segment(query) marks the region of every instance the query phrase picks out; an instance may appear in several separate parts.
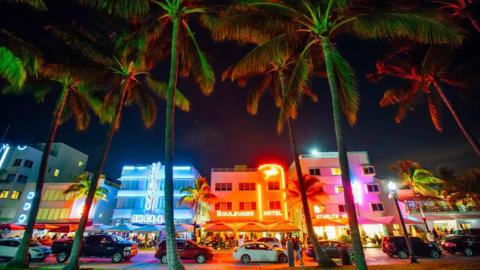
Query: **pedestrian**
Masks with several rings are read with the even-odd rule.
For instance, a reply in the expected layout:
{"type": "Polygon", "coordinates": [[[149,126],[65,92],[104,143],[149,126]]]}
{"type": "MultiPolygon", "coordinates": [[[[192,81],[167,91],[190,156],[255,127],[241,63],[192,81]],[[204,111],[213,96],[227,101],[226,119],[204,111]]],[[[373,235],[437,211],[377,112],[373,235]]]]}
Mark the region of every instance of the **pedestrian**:
{"type": "Polygon", "coordinates": [[[434,241],[437,242],[439,240],[439,236],[435,228],[433,228],[432,231],[432,233],[434,237],[434,241]]]}
{"type": "Polygon", "coordinates": [[[295,237],[293,240],[293,244],[294,250],[296,253],[296,261],[299,261],[299,263],[301,266],[304,265],[302,255],[302,243],[298,237],[295,237]]]}
{"type": "Polygon", "coordinates": [[[374,245],[379,246],[380,244],[380,237],[376,234],[375,233],[373,239],[374,245]]]}
{"type": "Polygon", "coordinates": [[[244,245],[244,240],[242,235],[240,235],[238,241],[238,246],[240,247],[244,245]]]}

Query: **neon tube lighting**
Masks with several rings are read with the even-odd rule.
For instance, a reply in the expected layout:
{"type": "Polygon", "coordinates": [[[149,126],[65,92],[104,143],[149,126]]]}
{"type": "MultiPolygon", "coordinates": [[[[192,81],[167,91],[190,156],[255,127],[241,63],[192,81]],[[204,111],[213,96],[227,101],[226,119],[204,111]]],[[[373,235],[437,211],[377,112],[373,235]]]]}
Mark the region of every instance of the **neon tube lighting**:
{"type": "Polygon", "coordinates": [[[20,151],[22,151],[26,149],[27,147],[27,145],[23,145],[25,146],[17,146],[17,149],[20,151]]]}
{"type": "Polygon", "coordinates": [[[261,184],[257,184],[257,197],[259,206],[258,210],[259,208],[259,219],[261,222],[263,218],[262,211],[263,213],[262,204],[261,187],[261,184]]]}
{"type": "Polygon", "coordinates": [[[1,158],[0,159],[0,169],[2,168],[5,161],[7,155],[10,149],[10,148],[7,144],[6,148],[5,145],[1,148],[4,148],[5,149],[1,158]]]}
{"type": "Polygon", "coordinates": [[[176,170],[191,170],[192,167],[190,166],[174,166],[173,169],[176,170]]]}

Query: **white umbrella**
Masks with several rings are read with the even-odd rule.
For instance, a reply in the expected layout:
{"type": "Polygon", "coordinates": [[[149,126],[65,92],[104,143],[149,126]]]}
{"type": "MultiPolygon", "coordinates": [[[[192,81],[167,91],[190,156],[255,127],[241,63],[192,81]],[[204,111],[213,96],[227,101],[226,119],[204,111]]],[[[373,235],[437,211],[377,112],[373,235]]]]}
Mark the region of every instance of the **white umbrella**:
{"type": "Polygon", "coordinates": [[[149,224],[133,230],[133,232],[157,232],[165,230],[163,225],[157,225],[149,224]]]}
{"type": "Polygon", "coordinates": [[[104,231],[115,232],[129,232],[139,228],[141,227],[130,224],[121,224],[112,228],[110,228],[104,231]]]}

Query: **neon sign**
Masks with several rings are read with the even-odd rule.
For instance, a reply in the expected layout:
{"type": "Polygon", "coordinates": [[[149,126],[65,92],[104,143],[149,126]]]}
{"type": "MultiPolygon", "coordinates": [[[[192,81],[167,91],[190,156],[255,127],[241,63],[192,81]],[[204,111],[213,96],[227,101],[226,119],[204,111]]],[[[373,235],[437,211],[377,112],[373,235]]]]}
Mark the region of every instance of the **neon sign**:
{"type": "MultiPolygon", "coordinates": [[[[264,175],[266,180],[271,177],[279,175],[280,176],[282,193],[283,193],[282,198],[283,196],[283,207],[284,209],[283,214],[286,221],[288,218],[288,210],[286,196],[286,184],[284,170],[282,166],[275,164],[264,164],[258,167],[258,171],[261,171],[264,175]]],[[[260,206],[260,213],[261,211],[261,200],[260,191],[258,197],[260,206]]],[[[258,190],[260,190],[260,184],[258,190]]],[[[261,216],[260,214],[260,218],[261,220],[261,216]]]]}
{"type": "Polygon", "coordinates": [[[216,213],[217,217],[251,217],[255,216],[255,212],[253,211],[225,211],[217,210],[216,213]]]}
{"type": "Polygon", "coordinates": [[[145,209],[146,210],[152,211],[157,208],[159,194],[158,193],[159,189],[158,184],[160,176],[160,163],[155,163],[151,165],[153,166],[152,167],[150,176],[148,180],[147,192],[146,196],[145,209]]]}
{"type": "Polygon", "coordinates": [[[26,149],[27,147],[27,145],[23,145],[25,146],[17,146],[17,149],[20,151],[22,151],[26,149]]]}
{"type": "MultiPolygon", "coordinates": [[[[31,201],[35,196],[35,192],[31,191],[27,193],[26,198],[27,200],[22,207],[22,209],[26,212],[30,210],[31,208],[31,201]]],[[[21,224],[25,223],[27,219],[27,213],[23,213],[19,215],[18,219],[18,223],[21,224]]]]}
{"type": "Polygon", "coordinates": [[[277,168],[273,167],[269,168],[271,169],[265,170],[264,169],[263,173],[265,176],[265,180],[266,180],[271,177],[279,174],[279,172],[277,168]]]}
{"type": "Polygon", "coordinates": [[[1,169],[3,165],[7,155],[10,149],[9,145],[7,144],[3,144],[1,149],[0,150],[0,151],[4,151],[0,159],[0,167],[1,169]]]}
{"type": "Polygon", "coordinates": [[[352,184],[352,191],[354,198],[354,202],[358,204],[362,205],[363,203],[362,189],[360,184],[356,181],[355,180],[352,184]]]}
{"type": "Polygon", "coordinates": [[[279,210],[265,210],[263,213],[264,216],[282,216],[282,212],[279,210]]]}
{"type": "Polygon", "coordinates": [[[131,222],[134,223],[142,223],[159,224],[164,223],[165,220],[163,215],[151,215],[145,214],[147,215],[132,215],[131,218],[131,222]]]}
{"type": "Polygon", "coordinates": [[[318,219],[335,219],[344,218],[348,218],[348,215],[346,214],[317,214],[316,217],[318,219]]]}

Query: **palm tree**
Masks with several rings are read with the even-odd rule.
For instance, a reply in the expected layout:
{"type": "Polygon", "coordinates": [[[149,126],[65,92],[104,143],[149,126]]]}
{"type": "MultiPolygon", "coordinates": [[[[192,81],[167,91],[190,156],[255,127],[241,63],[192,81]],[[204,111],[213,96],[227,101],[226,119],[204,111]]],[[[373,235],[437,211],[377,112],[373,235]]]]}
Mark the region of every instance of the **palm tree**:
{"type": "Polygon", "coordinates": [[[480,24],[474,16],[478,16],[478,14],[475,14],[475,5],[474,0],[447,0],[441,1],[435,0],[431,2],[439,3],[439,10],[445,11],[449,12],[450,16],[454,18],[467,19],[475,29],[478,32],[480,32],[480,24]]]}
{"type": "MultiPolygon", "coordinates": [[[[307,199],[310,204],[316,204],[320,203],[325,200],[328,195],[324,190],[324,186],[325,184],[315,177],[310,175],[304,175],[304,181],[305,191],[307,199]]],[[[303,208],[302,201],[302,196],[303,196],[299,181],[296,179],[292,179],[289,183],[287,187],[287,203],[290,208],[302,206],[303,208]]]]}
{"type": "MultiPolygon", "coordinates": [[[[86,172],[78,176],[74,179],[75,183],[70,185],[62,194],[67,195],[73,198],[77,198],[77,199],[86,197],[90,188],[91,184],[90,173],[86,172]]],[[[107,201],[107,197],[109,194],[109,190],[103,187],[97,187],[94,197],[94,202],[100,200],[107,201]]]]}
{"type": "MultiPolygon", "coordinates": [[[[293,69],[291,77],[308,79],[310,74],[306,61],[315,64],[321,63],[325,65],[332,101],[332,106],[337,146],[344,190],[345,203],[348,214],[353,246],[357,268],[362,270],[367,268],[361,243],[360,235],[350,179],[350,175],[341,114],[342,109],[350,124],[354,124],[359,106],[359,95],[356,90],[356,81],[354,73],[347,61],[341,55],[332,42],[334,38],[343,32],[355,35],[364,39],[409,39],[422,43],[435,43],[458,44],[462,42],[463,37],[456,31],[441,19],[431,14],[426,15],[404,8],[400,9],[392,7],[379,10],[378,6],[370,6],[364,1],[337,1],[331,0],[317,1],[299,0],[279,1],[269,1],[252,0],[240,2],[250,7],[241,10],[251,15],[253,13],[260,18],[275,12],[277,16],[278,26],[287,25],[281,29],[289,33],[282,38],[278,37],[278,44],[289,42],[293,51],[299,51],[298,61],[293,69]],[[294,31],[289,32],[293,25],[294,31]]],[[[281,113],[281,121],[290,118],[298,105],[300,96],[297,89],[292,88],[287,90],[281,113]]],[[[223,25],[232,25],[240,16],[225,16],[223,25]]],[[[231,33],[222,33],[223,36],[238,36],[239,30],[231,33]]],[[[279,130],[283,127],[283,121],[279,122],[279,130]]]]}
{"type": "Polygon", "coordinates": [[[444,181],[434,176],[432,172],[422,167],[419,163],[408,160],[403,161],[398,161],[390,168],[395,172],[396,172],[402,184],[412,190],[427,230],[429,233],[429,228],[422,207],[420,203],[420,196],[440,197],[441,193],[441,188],[444,181]]]}
{"type": "MultiPolygon", "coordinates": [[[[28,248],[30,243],[40,204],[40,200],[47,171],[47,167],[48,161],[57,132],[60,125],[71,118],[75,118],[77,130],[82,131],[86,130],[90,121],[89,108],[98,111],[99,103],[92,94],[92,89],[90,85],[79,78],[85,78],[81,73],[75,73],[75,69],[67,66],[50,64],[43,67],[40,73],[41,78],[49,80],[50,84],[48,88],[37,89],[35,86],[31,86],[35,89],[33,93],[39,101],[43,101],[46,94],[56,89],[60,89],[52,119],[46,143],[42,153],[39,176],[35,186],[35,194],[38,194],[33,199],[22,242],[13,260],[8,263],[7,267],[12,268],[17,268],[21,266],[28,266],[28,248]]],[[[17,92],[23,91],[23,89],[9,88],[17,92]]]]}
{"type": "Polygon", "coordinates": [[[193,233],[194,237],[194,241],[196,241],[196,228],[198,211],[201,203],[210,203],[214,201],[217,197],[211,192],[211,188],[208,184],[207,179],[203,177],[200,177],[195,180],[193,188],[190,186],[181,188],[180,192],[184,194],[179,201],[179,205],[185,205],[193,209],[193,221],[194,229],[193,233]]]}
{"type": "Polygon", "coordinates": [[[21,60],[12,53],[11,51],[4,47],[0,47],[0,77],[1,77],[8,81],[9,85],[13,86],[17,88],[22,88],[27,76],[25,69],[21,60]]]}
{"type": "Polygon", "coordinates": [[[480,158],[480,147],[475,139],[468,131],[463,124],[453,105],[444,91],[445,87],[464,89],[465,85],[464,81],[465,77],[465,73],[459,70],[459,65],[454,65],[450,63],[450,55],[445,48],[435,48],[431,47],[425,55],[421,63],[416,64],[414,60],[406,60],[405,52],[409,52],[409,48],[403,48],[390,55],[385,59],[376,63],[376,74],[371,74],[367,77],[374,83],[385,77],[390,77],[399,78],[407,81],[408,85],[406,88],[396,88],[390,89],[385,92],[380,104],[383,108],[390,105],[397,105],[398,109],[394,120],[399,123],[405,118],[408,111],[413,110],[422,98],[426,100],[431,119],[434,126],[437,131],[441,132],[443,129],[440,119],[439,106],[438,100],[439,98],[448,109],[456,123],[475,152],[480,158]]]}
{"type": "Polygon", "coordinates": [[[453,170],[446,167],[442,167],[439,171],[441,177],[444,182],[442,186],[442,195],[448,202],[451,206],[457,209],[457,205],[460,204],[466,206],[470,204],[474,205],[477,211],[480,210],[480,168],[475,168],[467,170],[464,174],[457,176],[453,170]]]}

